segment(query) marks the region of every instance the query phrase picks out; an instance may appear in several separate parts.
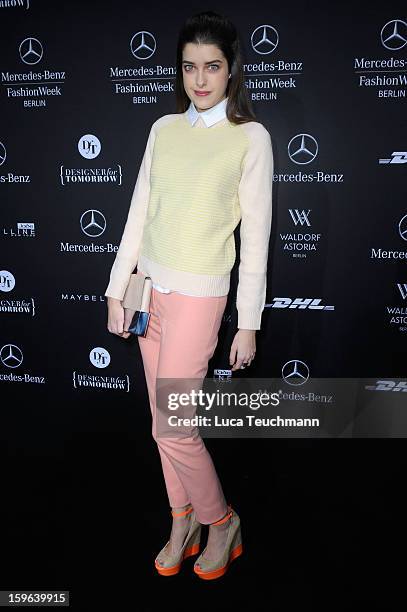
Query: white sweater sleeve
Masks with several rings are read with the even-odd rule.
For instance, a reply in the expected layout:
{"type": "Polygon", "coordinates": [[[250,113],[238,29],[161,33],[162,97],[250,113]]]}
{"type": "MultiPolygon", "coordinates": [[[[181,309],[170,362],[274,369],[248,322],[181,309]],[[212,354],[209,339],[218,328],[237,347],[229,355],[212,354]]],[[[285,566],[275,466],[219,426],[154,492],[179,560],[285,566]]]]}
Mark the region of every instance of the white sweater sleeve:
{"type": "Polygon", "coordinates": [[[238,313],[238,329],[260,330],[262,312],[265,307],[267,275],[267,266],[272,215],[272,188],[274,165],[271,137],[267,129],[260,122],[250,122],[245,124],[250,143],[243,162],[243,168],[239,186],[239,200],[241,212],[239,281],[237,290],[236,305],[238,313]]]}
{"type": "Polygon", "coordinates": [[[157,121],[155,121],[151,128],[133,192],[126,222],[119,247],[111,269],[109,283],[104,295],[122,300],[131,275],[137,263],[150,194],[150,173],[152,157],[156,132],[155,128],[157,121]]]}

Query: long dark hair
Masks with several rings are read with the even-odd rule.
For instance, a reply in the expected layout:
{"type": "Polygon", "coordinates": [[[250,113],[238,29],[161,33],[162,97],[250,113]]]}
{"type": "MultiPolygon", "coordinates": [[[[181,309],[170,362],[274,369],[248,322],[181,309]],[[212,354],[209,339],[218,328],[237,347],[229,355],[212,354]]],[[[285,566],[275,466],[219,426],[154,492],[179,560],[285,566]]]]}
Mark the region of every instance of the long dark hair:
{"type": "Polygon", "coordinates": [[[226,114],[229,121],[236,124],[246,123],[250,121],[257,121],[245,86],[240,41],[236,28],[228,18],[211,11],[206,11],[194,15],[186,20],[179,33],[177,46],[176,69],[176,83],[175,87],[176,101],[176,112],[181,113],[185,112],[190,104],[190,100],[185,91],[183,83],[183,77],[182,54],[184,47],[187,43],[216,45],[223,53],[228,63],[229,73],[231,74],[226,91],[227,101],[226,114]]]}

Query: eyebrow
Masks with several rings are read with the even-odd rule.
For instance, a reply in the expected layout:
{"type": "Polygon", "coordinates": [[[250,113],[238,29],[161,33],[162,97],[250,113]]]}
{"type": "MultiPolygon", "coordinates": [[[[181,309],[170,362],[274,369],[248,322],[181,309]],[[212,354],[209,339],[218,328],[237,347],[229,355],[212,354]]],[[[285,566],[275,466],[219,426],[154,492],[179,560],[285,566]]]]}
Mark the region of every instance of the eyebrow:
{"type": "MultiPolygon", "coordinates": [[[[205,62],[205,65],[210,64],[212,64],[218,62],[222,63],[222,60],[220,59],[216,59],[211,61],[205,62]]],[[[182,60],[182,63],[194,64],[194,62],[186,60],[182,60]]]]}

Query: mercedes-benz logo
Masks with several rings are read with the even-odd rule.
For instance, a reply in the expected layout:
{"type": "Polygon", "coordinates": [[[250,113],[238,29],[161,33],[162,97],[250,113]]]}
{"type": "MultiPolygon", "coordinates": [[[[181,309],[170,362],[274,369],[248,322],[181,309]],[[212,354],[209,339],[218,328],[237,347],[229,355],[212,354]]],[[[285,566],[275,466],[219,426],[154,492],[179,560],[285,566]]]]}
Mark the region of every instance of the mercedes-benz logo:
{"type": "Polygon", "coordinates": [[[407,24],[404,20],[396,19],[388,22],[384,25],[381,31],[381,41],[384,47],[390,50],[397,50],[401,49],[406,45],[407,41],[407,24]]]}
{"type": "Polygon", "coordinates": [[[256,53],[263,54],[269,54],[273,52],[278,46],[279,38],[277,30],[272,26],[264,24],[264,25],[259,26],[252,32],[251,39],[251,45],[253,49],[256,53]]]}
{"type": "Polygon", "coordinates": [[[89,159],[94,159],[100,154],[101,150],[101,143],[99,139],[94,135],[90,134],[86,134],[79,139],[78,144],[78,151],[84,158],[89,159]]]}
{"type": "Polygon", "coordinates": [[[403,216],[399,222],[399,226],[398,227],[400,236],[403,240],[407,240],[407,214],[403,216]]]}
{"type": "Polygon", "coordinates": [[[307,164],[312,162],[318,154],[318,144],[314,137],[304,132],[293,137],[289,142],[287,148],[289,158],[296,164],[307,164]]]}
{"type": "Polygon", "coordinates": [[[0,351],[0,357],[1,361],[6,367],[13,368],[20,366],[23,361],[23,354],[20,348],[13,344],[7,344],[2,347],[0,351]]]}
{"type": "Polygon", "coordinates": [[[150,32],[146,31],[140,31],[134,34],[130,42],[130,48],[133,56],[140,60],[144,60],[148,59],[155,53],[156,47],[156,41],[154,37],[150,32]]]}
{"type": "Polygon", "coordinates": [[[83,232],[88,236],[93,237],[97,237],[101,235],[105,230],[107,225],[106,220],[104,216],[100,211],[93,209],[89,209],[82,214],[80,220],[80,225],[83,232]]]}
{"type": "Polygon", "coordinates": [[[31,65],[38,63],[42,59],[43,53],[43,49],[42,45],[38,39],[31,37],[25,39],[20,43],[19,50],[21,60],[25,63],[31,65]]]}
{"type": "Polygon", "coordinates": [[[5,162],[6,158],[6,149],[2,142],[0,142],[0,166],[5,162]]]}
{"type": "Polygon", "coordinates": [[[89,356],[90,361],[96,368],[103,368],[107,367],[110,363],[110,355],[108,351],[102,347],[95,347],[90,351],[89,356]]]}
{"type": "Polygon", "coordinates": [[[302,361],[298,360],[290,360],[283,365],[282,372],[282,376],[284,380],[287,384],[294,385],[298,386],[304,384],[308,380],[309,376],[309,369],[307,365],[302,361]]]}
{"type": "Polygon", "coordinates": [[[6,270],[1,270],[0,273],[0,291],[8,292],[13,290],[15,286],[15,278],[12,273],[6,270]]]}

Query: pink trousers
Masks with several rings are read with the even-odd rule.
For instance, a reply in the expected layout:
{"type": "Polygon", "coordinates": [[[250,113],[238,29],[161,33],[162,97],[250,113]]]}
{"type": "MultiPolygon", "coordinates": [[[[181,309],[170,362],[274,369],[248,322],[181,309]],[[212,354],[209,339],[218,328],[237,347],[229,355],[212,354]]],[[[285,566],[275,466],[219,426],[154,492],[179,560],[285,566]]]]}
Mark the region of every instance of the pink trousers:
{"type": "Polygon", "coordinates": [[[152,288],[150,307],[151,316],[146,337],[137,336],[143,362],[152,416],[152,435],[158,446],[169,503],[172,508],[192,503],[198,521],[204,524],[215,522],[227,513],[227,503],[211,457],[199,433],[188,437],[163,437],[156,434],[157,405],[156,400],[156,378],[177,378],[204,379],[208,369],[208,363],[214,352],[218,341],[218,333],[227,300],[227,295],[219,297],[194,297],[173,292],[163,293],[152,288]]]}

